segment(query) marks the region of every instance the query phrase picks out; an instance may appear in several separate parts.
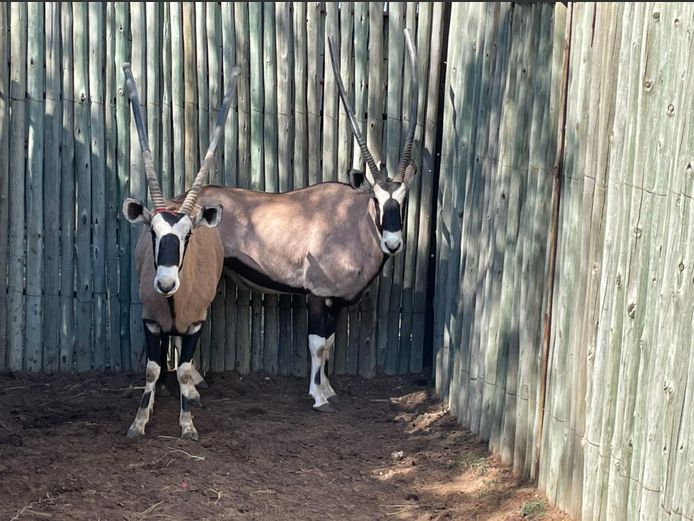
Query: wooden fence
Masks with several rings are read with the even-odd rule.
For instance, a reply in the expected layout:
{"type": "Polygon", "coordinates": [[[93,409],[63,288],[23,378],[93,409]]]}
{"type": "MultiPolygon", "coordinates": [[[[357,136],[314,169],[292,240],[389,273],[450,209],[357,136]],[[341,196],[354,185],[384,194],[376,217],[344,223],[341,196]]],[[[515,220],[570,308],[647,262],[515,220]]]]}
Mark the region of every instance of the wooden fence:
{"type": "MultiPolygon", "coordinates": [[[[407,250],[386,264],[383,275],[369,287],[360,303],[343,312],[339,318],[333,371],[360,374],[418,372],[422,370],[433,177],[445,8],[432,2],[385,3],[96,3],[16,3],[0,7],[0,224],[0,292],[0,370],[61,371],[98,369],[135,370],[144,367],[143,329],[132,254],[140,230],[127,223],[119,213],[124,196],[147,197],[138,141],[123,88],[122,63],[130,61],[137,81],[155,163],[166,197],[181,192],[190,184],[208,143],[210,129],[234,64],[243,69],[211,182],[269,191],[284,191],[327,180],[347,181],[347,170],[360,161],[337,91],[326,50],[327,35],[335,34],[342,72],[372,153],[393,173],[409,116],[402,108],[413,95],[418,97],[419,115],[414,154],[420,168],[407,211],[407,250]],[[409,70],[405,71],[403,28],[408,27],[417,38],[419,92],[410,92],[409,70]]],[[[223,280],[203,332],[197,360],[205,370],[257,370],[304,375],[308,367],[305,298],[251,294],[223,280]]]]}
{"type": "Polygon", "coordinates": [[[437,262],[435,339],[437,386],[455,414],[525,477],[536,477],[550,499],[576,517],[587,520],[694,520],[694,346],[692,324],[694,317],[694,169],[694,95],[691,58],[694,53],[694,8],[685,3],[577,3],[568,9],[560,4],[454,5],[450,25],[470,24],[459,39],[449,39],[437,229],[437,262]],[[560,117],[562,48],[568,19],[571,30],[565,142],[562,164],[559,233],[552,301],[547,306],[553,167],[560,117]],[[548,376],[543,421],[541,404],[543,328],[549,326],[548,376]],[[545,309],[552,309],[551,325],[546,322],[545,309]]]}

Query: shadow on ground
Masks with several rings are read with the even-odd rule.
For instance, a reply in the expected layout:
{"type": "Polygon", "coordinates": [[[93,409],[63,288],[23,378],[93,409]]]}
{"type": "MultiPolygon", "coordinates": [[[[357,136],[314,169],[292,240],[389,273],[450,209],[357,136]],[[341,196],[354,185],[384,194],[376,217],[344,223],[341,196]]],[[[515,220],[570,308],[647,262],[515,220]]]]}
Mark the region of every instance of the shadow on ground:
{"type": "Polygon", "coordinates": [[[4,498],[0,506],[0,519],[142,520],[146,519],[249,520],[474,520],[569,519],[562,514],[547,508],[544,500],[532,487],[514,480],[508,468],[486,453],[485,447],[455,421],[432,396],[432,390],[413,378],[383,377],[367,380],[356,377],[335,376],[332,382],[341,400],[336,414],[313,413],[305,379],[257,375],[242,377],[233,372],[208,376],[210,388],[202,391],[203,407],[192,412],[201,439],[198,443],[179,440],[177,396],[158,398],[144,439],[130,440],[124,436],[139,404],[142,375],[0,376],[0,473],[4,498]]]}

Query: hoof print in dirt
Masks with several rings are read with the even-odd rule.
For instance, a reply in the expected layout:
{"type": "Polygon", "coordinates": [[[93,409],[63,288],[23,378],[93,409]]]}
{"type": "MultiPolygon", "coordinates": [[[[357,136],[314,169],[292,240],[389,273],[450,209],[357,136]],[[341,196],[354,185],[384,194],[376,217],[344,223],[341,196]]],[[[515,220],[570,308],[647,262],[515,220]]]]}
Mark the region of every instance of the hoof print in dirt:
{"type": "Polygon", "coordinates": [[[327,403],[320,406],[314,408],[315,411],[325,413],[336,413],[336,409],[329,403],[327,403]]]}
{"type": "Polygon", "coordinates": [[[196,430],[192,430],[190,431],[186,431],[182,433],[181,438],[187,440],[195,441],[199,441],[199,436],[197,431],[196,430]]]}

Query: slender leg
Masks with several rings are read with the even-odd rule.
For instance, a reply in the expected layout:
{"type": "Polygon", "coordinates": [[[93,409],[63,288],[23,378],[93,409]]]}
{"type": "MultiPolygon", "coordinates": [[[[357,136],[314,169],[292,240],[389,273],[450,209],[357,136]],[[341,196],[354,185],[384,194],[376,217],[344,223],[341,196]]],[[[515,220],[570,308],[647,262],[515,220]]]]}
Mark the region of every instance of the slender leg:
{"type": "Polygon", "coordinates": [[[327,299],[328,312],[326,318],[326,340],[321,363],[321,389],[325,398],[332,402],[337,403],[336,393],[330,384],[327,374],[328,370],[328,364],[331,356],[334,351],[336,323],[339,310],[334,308],[330,299],[327,299]]]}
{"type": "Polygon", "coordinates": [[[160,396],[171,396],[166,385],[169,367],[168,364],[168,360],[170,341],[170,335],[162,333],[161,336],[160,362],[161,372],[156,384],[156,394],[160,396]]]}
{"type": "Polygon", "coordinates": [[[323,367],[323,358],[326,347],[326,331],[328,318],[328,309],[323,298],[309,295],[308,302],[308,341],[311,358],[311,371],[310,378],[309,393],[314,400],[313,408],[318,411],[323,412],[334,412],[334,408],[330,404],[324,394],[322,385],[323,367]]]}
{"type": "Polygon", "coordinates": [[[148,360],[146,368],[146,379],[145,388],[137,414],[128,431],[127,436],[131,438],[145,434],[145,427],[149,419],[154,403],[155,386],[160,374],[161,370],[159,363],[161,359],[161,340],[160,327],[156,323],[149,321],[144,321],[144,326],[148,355],[148,360]]]}
{"type": "Polygon", "coordinates": [[[190,404],[200,405],[200,396],[193,382],[193,368],[191,363],[200,333],[202,322],[188,328],[188,333],[182,336],[182,345],[179,363],[177,370],[177,377],[180,389],[180,412],[179,423],[182,430],[182,438],[197,441],[199,438],[198,433],[194,426],[189,408],[190,404]]]}

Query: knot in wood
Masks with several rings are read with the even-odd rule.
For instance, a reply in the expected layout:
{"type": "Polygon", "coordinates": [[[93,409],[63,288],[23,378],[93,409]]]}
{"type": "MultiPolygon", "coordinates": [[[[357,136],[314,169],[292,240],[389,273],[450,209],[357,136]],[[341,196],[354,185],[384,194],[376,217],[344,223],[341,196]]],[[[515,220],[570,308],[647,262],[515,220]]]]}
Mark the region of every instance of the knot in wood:
{"type": "Polygon", "coordinates": [[[682,261],[678,264],[678,268],[679,272],[683,272],[685,267],[682,261]]]}
{"type": "Polygon", "coordinates": [[[675,110],[674,103],[673,105],[672,103],[668,105],[667,110],[667,114],[669,115],[673,115],[675,110]]]}
{"type": "Polygon", "coordinates": [[[660,19],[660,13],[659,11],[655,11],[652,16],[655,21],[659,21],[660,19]]]}
{"type": "Polygon", "coordinates": [[[636,309],[636,304],[634,303],[630,303],[627,308],[628,317],[633,318],[635,317],[636,309]]]}

